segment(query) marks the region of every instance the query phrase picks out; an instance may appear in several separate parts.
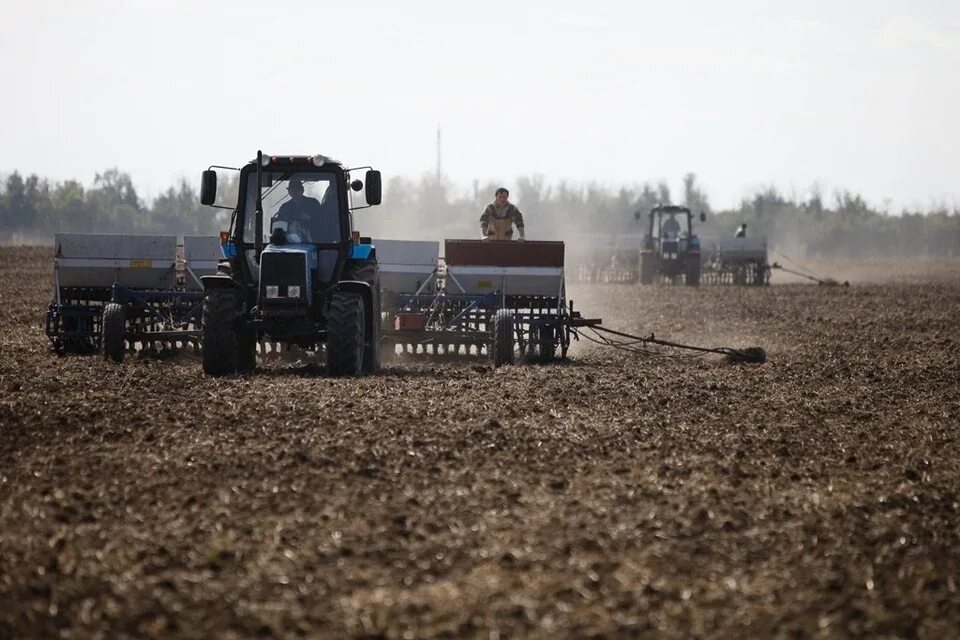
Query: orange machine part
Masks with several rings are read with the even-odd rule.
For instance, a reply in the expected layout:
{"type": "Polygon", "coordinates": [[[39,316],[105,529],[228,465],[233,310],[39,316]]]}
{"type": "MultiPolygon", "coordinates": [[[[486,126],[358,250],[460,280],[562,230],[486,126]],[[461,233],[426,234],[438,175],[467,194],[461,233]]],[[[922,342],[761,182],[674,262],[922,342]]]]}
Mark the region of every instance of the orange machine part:
{"type": "Polygon", "coordinates": [[[425,327],[425,318],[423,315],[414,313],[399,313],[395,318],[394,325],[396,330],[407,331],[422,331],[425,327]]]}

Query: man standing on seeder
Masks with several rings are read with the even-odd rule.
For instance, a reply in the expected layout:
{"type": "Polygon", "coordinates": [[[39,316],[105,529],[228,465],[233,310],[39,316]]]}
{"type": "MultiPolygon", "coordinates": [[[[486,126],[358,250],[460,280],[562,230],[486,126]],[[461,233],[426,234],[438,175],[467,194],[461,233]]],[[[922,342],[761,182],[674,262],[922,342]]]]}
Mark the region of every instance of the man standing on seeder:
{"type": "Polygon", "coordinates": [[[519,240],[524,241],[524,223],[522,214],[516,206],[509,202],[509,192],[506,188],[500,187],[495,191],[495,200],[486,207],[480,218],[481,231],[483,240],[513,240],[513,226],[515,225],[519,234],[519,240]]]}

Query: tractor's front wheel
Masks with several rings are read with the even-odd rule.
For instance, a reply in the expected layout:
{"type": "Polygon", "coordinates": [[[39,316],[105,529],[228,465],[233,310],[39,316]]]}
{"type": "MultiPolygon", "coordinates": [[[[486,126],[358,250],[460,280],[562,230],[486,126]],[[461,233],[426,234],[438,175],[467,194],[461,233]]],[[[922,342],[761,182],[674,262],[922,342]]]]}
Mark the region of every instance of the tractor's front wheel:
{"type": "Polygon", "coordinates": [[[201,334],[203,371],[208,375],[219,376],[235,374],[240,370],[242,356],[237,324],[242,311],[243,303],[240,293],[230,289],[212,289],[205,292],[202,314],[202,330],[201,334]]]}
{"type": "Polygon", "coordinates": [[[105,305],[102,316],[102,341],[104,356],[118,363],[123,362],[125,350],[125,338],[126,312],[124,306],[112,302],[105,305]]]}
{"type": "Polygon", "coordinates": [[[362,297],[356,293],[337,292],[332,296],[327,317],[327,366],[329,375],[338,377],[357,376],[363,371],[364,351],[364,305],[362,297]]]}
{"type": "Polygon", "coordinates": [[[514,360],[514,318],[512,312],[508,309],[500,309],[495,314],[493,319],[492,352],[495,367],[513,364],[514,360]]]}
{"type": "Polygon", "coordinates": [[[641,284],[653,284],[655,276],[655,256],[649,252],[641,252],[640,269],[640,280],[641,284]]]}

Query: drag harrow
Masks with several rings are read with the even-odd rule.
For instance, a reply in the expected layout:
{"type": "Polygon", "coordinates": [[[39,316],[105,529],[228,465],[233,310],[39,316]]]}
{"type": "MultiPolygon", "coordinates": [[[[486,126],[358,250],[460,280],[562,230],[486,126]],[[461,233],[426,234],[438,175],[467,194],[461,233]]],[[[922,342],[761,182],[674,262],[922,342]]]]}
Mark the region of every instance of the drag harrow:
{"type": "Polygon", "coordinates": [[[646,337],[634,335],[599,326],[590,326],[593,336],[582,336],[586,339],[601,345],[647,356],[666,357],[678,355],[648,349],[647,345],[657,345],[674,349],[698,352],[694,355],[701,355],[709,353],[724,355],[728,362],[737,363],[750,363],[761,364],[765,363],[767,358],[765,350],[760,347],[753,347],[738,349],[727,347],[702,347],[658,339],[652,334],[646,337]],[[626,340],[615,340],[609,336],[615,336],[626,340]]]}
{"type": "Polygon", "coordinates": [[[819,286],[836,287],[838,286],[849,287],[849,281],[844,281],[843,283],[831,278],[820,278],[814,275],[802,272],[784,267],[775,261],[770,268],[780,270],[805,279],[816,282],[819,286]]]}

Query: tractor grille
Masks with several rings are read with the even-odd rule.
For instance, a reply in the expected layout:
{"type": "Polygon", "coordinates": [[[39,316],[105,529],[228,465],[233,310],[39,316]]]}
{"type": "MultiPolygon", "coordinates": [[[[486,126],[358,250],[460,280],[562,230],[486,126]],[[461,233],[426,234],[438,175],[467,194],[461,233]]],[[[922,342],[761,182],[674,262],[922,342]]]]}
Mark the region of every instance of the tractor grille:
{"type": "Polygon", "coordinates": [[[266,286],[279,286],[279,296],[287,298],[287,287],[294,285],[301,287],[300,299],[306,298],[306,253],[264,253],[261,255],[260,292],[261,301],[267,297],[266,286]]]}

